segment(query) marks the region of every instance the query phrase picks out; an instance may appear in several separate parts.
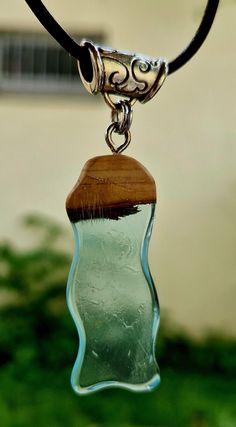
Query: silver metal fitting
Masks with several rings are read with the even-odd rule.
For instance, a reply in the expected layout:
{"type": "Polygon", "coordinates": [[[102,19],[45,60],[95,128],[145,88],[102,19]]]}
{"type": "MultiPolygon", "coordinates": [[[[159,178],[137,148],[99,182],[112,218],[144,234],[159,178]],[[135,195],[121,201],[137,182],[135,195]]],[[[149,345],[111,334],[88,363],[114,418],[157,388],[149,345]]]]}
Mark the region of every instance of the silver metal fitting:
{"type": "Polygon", "coordinates": [[[90,55],[93,72],[93,77],[89,82],[84,75],[79,63],[78,66],[81,79],[85,87],[90,93],[95,94],[100,92],[104,94],[112,94],[127,97],[131,100],[138,99],[141,103],[145,103],[153,98],[164,82],[168,72],[168,64],[166,60],[162,58],[154,59],[135,54],[131,54],[97,46],[89,41],[82,41],[81,46],[88,48],[90,55]]]}
{"type": "Polygon", "coordinates": [[[116,125],[116,132],[121,135],[125,134],[127,130],[129,130],[132,123],[132,119],[133,115],[132,108],[129,102],[125,100],[121,100],[117,105],[116,109],[112,109],[111,118],[113,123],[117,124],[116,125]]]}
{"type": "MultiPolygon", "coordinates": [[[[123,152],[127,148],[130,143],[131,139],[130,127],[132,122],[132,115],[133,117],[132,107],[130,101],[122,99],[118,103],[114,104],[110,105],[110,103],[108,100],[108,104],[111,108],[111,118],[112,122],[108,128],[105,135],[105,139],[107,143],[112,152],[117,154],[123,152]],[[113,132],[119,135],[123,135],[125,139],[123,143],[118,146],[114,143],[113,138],[113,132]]],[[[108,96],[109,100],[109,95],[105,95],[108,96]]]]}

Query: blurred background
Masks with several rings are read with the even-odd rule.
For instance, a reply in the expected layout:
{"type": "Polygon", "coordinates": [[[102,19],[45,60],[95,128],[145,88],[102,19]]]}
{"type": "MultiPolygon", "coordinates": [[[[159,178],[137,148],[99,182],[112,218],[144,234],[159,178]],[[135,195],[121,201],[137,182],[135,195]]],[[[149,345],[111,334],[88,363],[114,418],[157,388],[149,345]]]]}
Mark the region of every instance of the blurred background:
{"type": "MultiPolygon", "coordinates": [[[[236,73],[235,36],[236,1],[230,0],[222,1],[211,32],[201,50],[185,67],[169,77],[155,99],[145,105],[135,105],[131,144],[126,153],[143,163],[153,175],[158,185],[158,208],[150,248],[150,266],[160,299],[162,319],[157,346],[157,358],[161,369],[162,385],[151,395],[134,395],[123,391],[111,390],[83,398],[76,397],[70,388],[69,379],[78,344],[77,334],[65,304],[65,287],[73,250],[72,234],[64,207],[65,198],[77,179],[83,165],[89,157],[109,153],[103,137],[110,120],[110,112],[101,98],[88,95],[80,84],[76,62],[64,53],[40,25],[23,0],[12,2],[0,0],[0,107],[1,129],[0,185],[1,203],[0,244],[0,399],[1,427],[55,426],[88,427],[104,426],[211,427],[235,427],[236,423],[236,221],[235,77],[236,73]]],[[[63,26],[77,39],[86,38],[120,49],[173,59],[191,39],[200,21],[206,2],[202,0],[151,0],[147,2],[95,0],[88,2],[47,0],[46,5],[63,26]]]]}

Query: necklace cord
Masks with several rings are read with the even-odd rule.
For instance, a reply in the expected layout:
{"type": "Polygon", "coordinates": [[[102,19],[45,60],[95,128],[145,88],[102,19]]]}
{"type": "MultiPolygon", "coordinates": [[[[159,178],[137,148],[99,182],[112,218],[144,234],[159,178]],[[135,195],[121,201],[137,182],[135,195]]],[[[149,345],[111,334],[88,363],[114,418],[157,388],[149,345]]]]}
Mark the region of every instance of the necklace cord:
{"type": "MultiPolygon", "coordinates": [[[[59,24],[52,16],[44,5],[41,0],[25,0],[28,5],[37,18],[44,27],[51,35],[70,55],[79,60],[81,69],[83,70],[83,74],[86,75],[88,80],[91,79],[93,73],[92,66],[88,49],[79,45],[59,24]]],[[[169,62],[168,66],[169,70],[167,74],[171,74],[179,69],[191,59],[203,44],[211,28],[217,11],[220,0],[208,0],[201,22],[193,38],[187,47],[173,60],[169,62]]]]}

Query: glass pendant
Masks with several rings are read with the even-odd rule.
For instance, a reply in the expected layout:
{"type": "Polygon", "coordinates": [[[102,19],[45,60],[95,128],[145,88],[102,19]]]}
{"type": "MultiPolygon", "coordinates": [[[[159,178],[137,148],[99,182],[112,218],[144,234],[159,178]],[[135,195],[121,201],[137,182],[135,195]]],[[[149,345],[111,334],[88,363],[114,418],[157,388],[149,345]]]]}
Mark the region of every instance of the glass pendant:
{"type": "Polygon", "coordinates": [[[155,182],[147,170],[135,159],[119,154],[114,154],[93,158],[86,163],[77,183],[67,198],[66,209],[74,231],[75,244],[74,256],[68,280],[67,293],[68,305],[79,334],[79,349],[72,373],[71,381],[74,390],[79,394],[87,394],[103,388],[118,387],[134,391],[150,391],[160,383],[158,367],[155,358],[155,342],[159,319],[159,309],[157,295],[148,265],[148,247],[152,229],[156,200],[155,182]]]}

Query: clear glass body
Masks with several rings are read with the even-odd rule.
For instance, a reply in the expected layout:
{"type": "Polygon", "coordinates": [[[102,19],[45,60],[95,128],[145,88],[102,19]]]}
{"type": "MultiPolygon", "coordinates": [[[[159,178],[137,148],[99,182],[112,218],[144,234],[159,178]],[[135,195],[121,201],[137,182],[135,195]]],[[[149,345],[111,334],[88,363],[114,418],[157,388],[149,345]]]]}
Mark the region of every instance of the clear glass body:
{"type": "Polygon", "coordinates": [[[159,371],[155,358],[155,342],[159,320],[159,309],[157,296],[148,265],[148,246],[152,228],[155,204],[138,205],[138,212],[124,217],[118,220],[100,219],[82,220],[72,224],[75,237],[75,252],[68,280],[67,293],[68,305],[79,334],[79,349],[76,361],[72,372],[71,380],[73,389],[79,394],[86,394],[106,387],[118,387],[136,391],[149,391],[156,387],[160,381],[159,371]]]}

